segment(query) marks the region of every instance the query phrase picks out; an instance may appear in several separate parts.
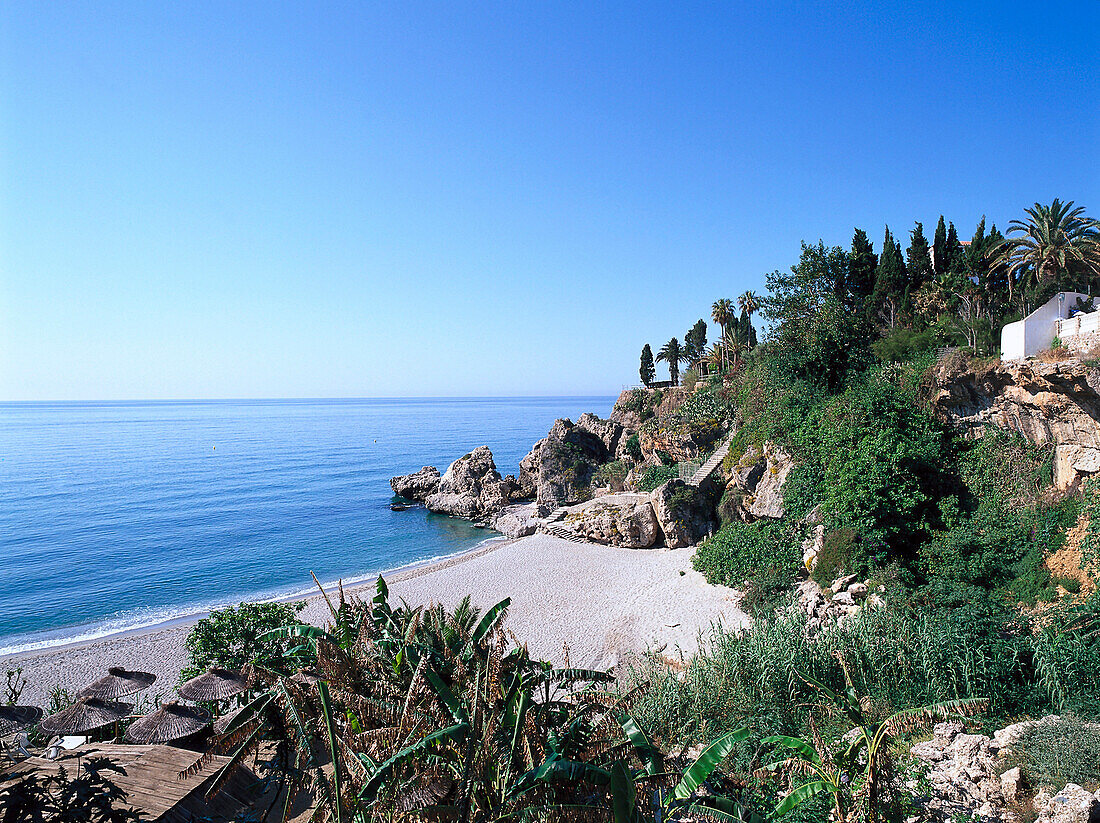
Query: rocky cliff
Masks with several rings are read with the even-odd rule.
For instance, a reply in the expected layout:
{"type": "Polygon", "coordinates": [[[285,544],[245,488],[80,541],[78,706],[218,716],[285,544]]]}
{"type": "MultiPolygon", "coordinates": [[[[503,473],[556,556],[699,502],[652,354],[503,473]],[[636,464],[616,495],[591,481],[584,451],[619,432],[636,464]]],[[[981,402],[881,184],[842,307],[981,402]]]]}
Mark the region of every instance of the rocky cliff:
{"type": "Polygon", "coordinates": [[[957,429],[964,437],[980,437],[988,425],[1017,432],[1035,445],[1053,444],[1055,455],[1055,483],[1063,489],[1100,470],[1100,369],[1075,359],[1052,363],[1030,361],[1019,363],[998,363],[974,369],[948,360],[933,369],[928,389],[929,400],[937,416],[957,429]]]}

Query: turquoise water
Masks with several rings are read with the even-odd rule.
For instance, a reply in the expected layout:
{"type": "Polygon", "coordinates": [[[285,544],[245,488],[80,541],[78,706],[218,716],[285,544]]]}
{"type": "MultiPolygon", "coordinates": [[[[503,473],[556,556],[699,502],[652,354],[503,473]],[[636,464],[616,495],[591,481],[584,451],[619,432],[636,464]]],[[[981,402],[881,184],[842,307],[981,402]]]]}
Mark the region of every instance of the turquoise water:
{"type": "Polygon", "coordinates": [[[310,570],[323,582],[366,579],[386,570],[467,550],[494,534],[421,509],[391,512],[389,478],[433,464],[440,468],[479,445],[489,445],[502,474],[517,473],[519,461],[559,416],[575,419],[585,410],[607,416],[614,398],[407,399],[0,404],[0,654],[43,647],[143,626],[238,601],[298,593],[311,586],[310,570]]]}

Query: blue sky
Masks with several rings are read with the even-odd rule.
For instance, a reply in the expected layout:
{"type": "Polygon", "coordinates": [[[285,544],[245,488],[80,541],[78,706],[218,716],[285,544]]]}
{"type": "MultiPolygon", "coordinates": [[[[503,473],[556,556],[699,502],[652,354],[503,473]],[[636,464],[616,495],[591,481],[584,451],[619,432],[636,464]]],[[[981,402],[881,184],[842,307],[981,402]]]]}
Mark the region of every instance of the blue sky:
{"type": "Polygon", "coordinates": [[[0,400],[614,393],[637,378],[638,350],[682,334],[718,298],[762,288],[764,272],[792,265],[802,240],[848,245],[854,226],[866,227],[878,250],[886,222],[899,234],[944,212],[967,238],[982,213],[1002,227],[1035,200],[1072,199],[1100,216],[1100,7],[1099,3],[538,3],[46,3],[8,1],[0,15],[0,400]]]}

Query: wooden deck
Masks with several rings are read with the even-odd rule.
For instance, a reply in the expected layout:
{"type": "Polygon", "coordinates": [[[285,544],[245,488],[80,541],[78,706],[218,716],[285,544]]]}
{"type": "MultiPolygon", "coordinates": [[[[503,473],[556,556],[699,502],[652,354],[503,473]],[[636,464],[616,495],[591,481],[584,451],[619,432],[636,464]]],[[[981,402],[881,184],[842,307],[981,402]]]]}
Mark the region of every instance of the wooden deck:
{"type": "Polygon", "coordinates": [[[71,776],[76,773],[79,761],[97,757],[107,759],[124,769],[126,773],[106,773],[111,780],[127,794],[127,803],[143,814],[143,820],[152,823],[189,823],[196,819],[231,820],[236,812],[256,797],[255,776],[246,768],[240,769],[208,803],[204,797],[210,781],[229,758],[221,756],[210,757],[201,771],[185,778],[179,776],[201,756],[199,752],[162,745],[89,744],[64,753],[57,760],[51,761],[36,757],[21,761],[1,786],[16,781],[33,772],[49,772],[64,767],[71,776]]]}

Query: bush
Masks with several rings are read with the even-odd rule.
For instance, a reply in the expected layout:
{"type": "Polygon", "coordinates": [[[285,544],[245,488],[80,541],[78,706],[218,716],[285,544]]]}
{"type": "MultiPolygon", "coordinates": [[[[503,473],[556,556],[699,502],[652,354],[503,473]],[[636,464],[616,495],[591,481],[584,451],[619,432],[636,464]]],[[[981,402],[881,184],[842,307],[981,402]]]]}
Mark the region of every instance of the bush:
{"type": "Polygon", "coordinates": [[[856,545],[860,540],[858,533],[849,528],[843,528],[831,532],[826,535],[811,574],[812,579],[823,587],[826,587],[841,574],[852,568],[856,545]]]}
{"type": "Polygon", "coordinates": [[[615,491],[622,491],[623,483],[629,470],[628,465],[623,461],[612,461],[599,467],[593,477],[593,485],[600,487],[608,487],[615,491]]]}
{"type": "Polygon", "coordinates": [[[1057,792],[1070,782],[1095,790],[1100,786],[1100,725],[1084,722],[1081,718],[1071,715],[1056,719],[1047,719],[1026,728],[1020,736],[1015,747],[1016,760],[1031,785],[1057,792]]]}
{"type": "Polygon", "coordinates": [[[697,372],[692,369],[688,369],[681,377],[681,385],[685,391],[690,392],[694,391],[699,378],[697,372]]]}
{"type": "Polygon", "coordinates": [[[636,484],[638,491],[650,492],[669,480],[674,479],[679,477],[679,470],[674,466],[652,466],[645,469],[636,484]]]}
{"type": "Polygon", "coordinates": [[[693,559],[693,566],[703,573],[709,583],[728,586],[746,591],[743,605],[751,609],[769,605],[794,582],[801,562],[801,555],[798,538],[789,525],[778,522],[759,521],[754,523],[729,522],[702,544],[693,559]]]}
{"type": "Polygon", "coordinates": [[[642,463],[644,456],[640,444],[639,434],[635,433],[629,436],[626,442],[626,449],[629,457],[636,463],[642,463]]]}
{"type": "Polygon", "coordinates": [[[911,361],[921,354],[935,348],[943,342],[937,338],[933,330],[929,329],[919,332],[915,332],[909,329],[899,327],[885,337],[874,342],[871,346],[872,351],[879,360],[886,362],[898,362],[911,361]]]}
{"type": "Polygon", "coordinates": [[[273,629],[300,623],[297,616],[305,604],[267,603],[243,603],[238,606],[214,611],[207,617],[200,620],[190,631],[185,642],[189,659],[181,675],[181,682],[197,675],[213,666],[238,670],[257,659],[281,656],[281,646],[278,641],[260,640],[261,635],[273,629]]]}

